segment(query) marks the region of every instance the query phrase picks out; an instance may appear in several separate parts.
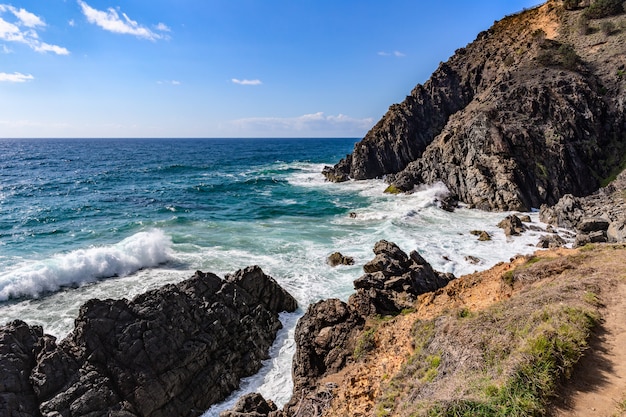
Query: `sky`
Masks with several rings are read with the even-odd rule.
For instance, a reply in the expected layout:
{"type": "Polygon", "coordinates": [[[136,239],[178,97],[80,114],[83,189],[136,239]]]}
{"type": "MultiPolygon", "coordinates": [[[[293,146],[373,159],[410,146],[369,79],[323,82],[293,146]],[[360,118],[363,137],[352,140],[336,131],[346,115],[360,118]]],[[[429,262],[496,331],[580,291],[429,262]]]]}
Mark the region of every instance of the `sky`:
{"type": "Polygon", "coordinates": [[[153,137],[363,137],[394,103],[401,102],[417,84],[425,83],[436,67],[502,17],[542,3],[536,0],[431,1],[417,0],[20,0],[6,3],[0,0],[0,138],[153,137]]]}

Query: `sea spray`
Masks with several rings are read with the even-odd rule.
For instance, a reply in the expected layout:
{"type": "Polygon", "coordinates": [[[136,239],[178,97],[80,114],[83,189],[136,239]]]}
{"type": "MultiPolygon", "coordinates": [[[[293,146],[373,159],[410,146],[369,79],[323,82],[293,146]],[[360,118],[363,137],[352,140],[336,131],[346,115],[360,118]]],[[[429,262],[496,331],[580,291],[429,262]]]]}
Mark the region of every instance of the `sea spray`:
{"type": "Polygon", "coordinates": [[[56,255],[51,258],[19,266],[15,269],[0,274],[0,301],[4,301],[14,298],[37,298],[43,294],[57,291],[64,287],[79,286],[105,278],[126,276],[144,268],[154,267],[168,261],[171,257],[171,240],[160,230],[155,230],[140,232],[129,237],[114,245],[75,250],[69,253],[56,255]]]}

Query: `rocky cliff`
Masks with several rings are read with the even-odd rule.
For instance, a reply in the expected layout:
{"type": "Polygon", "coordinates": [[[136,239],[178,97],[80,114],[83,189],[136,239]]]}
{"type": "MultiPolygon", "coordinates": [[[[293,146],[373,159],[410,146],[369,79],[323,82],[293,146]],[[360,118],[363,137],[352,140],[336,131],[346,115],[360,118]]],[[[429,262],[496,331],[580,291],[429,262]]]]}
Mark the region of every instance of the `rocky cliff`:
{"type": "Polygon", "coordinates": [[[73,333],[58,343],[54,337],[44,334],[41,328],[16,321],[0,327],[0,415],[16,417],[141,416],[197,416],[238,387],[240,378],[251,375],[259,370],[281,325],[277,313],[296,310],[296,301],[258,267],[250,267],[221,279],[214,274],[198,272],[191,279],[140,295],[132,300],[91,300],[81,307],[73,333]]]}
{"type": "Polygon", "coordinates": [[[337,299],[323,300],[309,306],[305,314],[298,322],[294,336],[297,348],[293,363],[294,394],[291,401],[281,410],[266,402],[257,394],[243,397],[233,410],[222,413],[221,417],[257,417],[316,416],[321,404],[330,399],[329,393],[320,381],[323,377],[338,373],[349,364],[354,363],[360,352],[370,349],[360,337],[368,319],[383,315],[399,315],[403,310],[413,308],[420,295],[442,288],[455,278],[452,274],[436,272],[415,250],[408,255],[392,242],[380,240],[373,249],[375,258],[363,266],[365,274],[354,282],[355,292],[346,303],[337,299]]]}
{"type": "Polygon", "coordinates": [[[359,180],[384,176],[398,190],[411,191],[415,185],[442,181],[462,201],[473,207],[489,210],[527,210],[545,203],[554,205],[564,194],[587,195],[596,190],[604,180],[623,167],[626,160],[626,115],[624,98],[626,94],[626,16],[621,8],[611,12],[620,14],[589,20],[588,10],[566,7],[561,1],[552,0],[541,6],[503,19],[464,48],[459,49],[447,62],[442,63],[427,82],[414,88],[402,103],[392,105],[384,116],[355,147],[353,152],[333,167],[325,167],[324,174],[331,181],[359,180]]]}

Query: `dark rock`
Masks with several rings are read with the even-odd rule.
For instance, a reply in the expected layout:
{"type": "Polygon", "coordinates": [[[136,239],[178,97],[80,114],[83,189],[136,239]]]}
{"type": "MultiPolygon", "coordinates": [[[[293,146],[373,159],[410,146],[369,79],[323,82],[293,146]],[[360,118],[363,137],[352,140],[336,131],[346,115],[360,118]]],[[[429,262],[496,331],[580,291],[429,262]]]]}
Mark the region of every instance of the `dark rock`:
{"type": "Polygon", "coordinates": [[[407,308],[411,308],[420,294],[436,290],[446,285],[450,280],[455,279],[453,275],[436,272],[416,251],[412,251],[408,257],[395,243],[381,240],[374,247],[375,258],[363,266],[365,274],[353,282],[357,292],[351,296],[349,301],[350,305],[362,315],[367,316],[378,314],[396,314],[407,308]]]}
{"type": "Polygon", "coordinates": [[[507,237],[511,236],[520,235],[525,229],[525,227],[521,220],[515,215],[510,215],[497,224],[498,227],[503,229],[505,234],[507,237]]]}
{"type": "Polygon", "coordinates": [[[464,257],[465,260],[470,263],[476,265],[480,263],[482,261],[478,258],[470,255],[468,255],[464,257]]]}
{"type": "Polygon", "coordinates": [[[243,396],[238,400],[234,407],[230,410],[220,413],[220,417],[266,417],[270,415],[270,413],[277,411],[277,406],[271,401],[266,401],[263,396],[257,393],[252,393],[243,396]]]}
{"type": "Polygon", "coordinates": [[[294,394],[312,388],[318,378],[329,373],[334,373],[342,369],[351,357],[354,350],[354,335],[359,333],[365,322],[364,318],[342,301],[335,299],[328,299],[310,305],[303,317],[298,322],[295,332],[295,340],[297,348],[293,364],[294,394]]]}
{"type": "Polygon", "coordinates": [[[24,322],[17,320],[0,327],[0,415],[10,417],[39,417],[39,403],[29,379],[30,371],[35,365],[37,353],[43,342],[43,332],[40,326],[29,326],[24,322]]]}
{"type": "Polygon", "coordinates": [[[531,223],[532,221],[531,217],[529,215],[525,214],[517,214],[516,216],[524,223],[531,223]]]}
{"type": "MultiPolygon", "coordinates": [[[[198,271],[192,279],[142,294],[131,300],[90,300],[81,307],[73,332],[58,344],[53,338],[41,334],[41,330],[16,322],[0,330],[0,350],[2,340],[14,340],[0,360],[7,393],[18,393],[17,386],[22,387],[17,400],[23,410],[39,409],[42,416],[98,416],[103,415],[123,417],[193,416],[200,415],[213,404],[222,400],[239,385],[239,379],[257,372],[281,326],[277,312],[297,309],[296,301],[258,267],[250,267],[227,276],[224,281],[215,275],[198,271]],[[8,358],[15,369],[3,366],[8,358]],[[17,379],[4,375],[21,375],[17,379]]],[[[19,416],[39,416],[36,412],[25,411],[19,416]]],[[[10,407],[14,399],[7,397],[10,407]]]]}
{"type": "Polygon", "coordinates": [[[626,171],[622,171],[611,183],[586,197],[576,198],[569,196],[563,197],[558,203],[551,207],[541,207],[540,216],[542,221],[558,226],[575,229],[579,232],[576,239],[575,246],[581,246],[587,243],[592,243],[591,240],[602,242],[604,237],[611,242],[626,242],[626,236],[623,232],[626,221],[626,171]],[[593,238],[589,234],[597,231],[607,232],[603,234],[594,234],[593,238]]]}
{"type": "Polygon", "coordinates": [[[353,265],[354,263],[354,258],[347,256],[342,255],[340,252],[335,252],[328,256],[327,261],[328,264],[333,267],[340,265],[353,265]]]}
{"type": "Polygon", "coordinates": [[[551,234],[542,236],[536,246],[540,248],[545,248],[543,249],[552,248],[556,248],[564,246],[567,242],[557,234],[551,234]]]}
{"type": "Polygon", "coordinates": [[[454,210],[459,207],[458,206],[459,202],[457,196],[453,195],[449,195],[443,198],[439,198],[435,201],[437,202],[439,207],[444,210],[450,212],[454,212],[454,210]]]}
{"type": "Polygon", "coordinates": [[[535,42],[529,21],[551,22],[558,26],[564,23],[562,9],[550,2],[543,6],[503,19],[441,65],[424,85],[417,85],[402,103],[392,105],[383,117],[354,148],[352,153],[324,173],[329,180],[362,179],[388,177],[395,188],[401,191],[410,191],[417,185],[441,181],[462,201],[476,208],[490,210],[529,210],[542,204],[554,205],[565,194],[588,195],[599,187],[599,178],[608,178],[619,165],[624,151],[623,128],[626,118],[620,82],[609,69],[621,66],[624,46],[614,41],[597,55],[590,55],[582,42],[560,39],[540,44],[535,42]],[[562,42],[571,43],[576,53],[582,57],[578,66],[562,68],[559,52],[562,42]],[[537,58],[547,54],[555,57],[555,65],[543,65],[537,58]],[[602,65],[586,65],[585,60],[594,63],[602,61],[602,65]]]}
{"type": "Polygon", "coordinates": [[[577,225],[576,227],[579,232],[586,233],[594,232],[599,231],[606,231],[609,226],[609,221],[605,219],[601,218],[583,218],[577,225]]]}
{"type": "Polygon", "coordinates": [[[474,230],[470,231],[470,234],[477,236],[479,241],[490,241],[491,239],[491,237],[488,232],[480,230],[474,230]]]}

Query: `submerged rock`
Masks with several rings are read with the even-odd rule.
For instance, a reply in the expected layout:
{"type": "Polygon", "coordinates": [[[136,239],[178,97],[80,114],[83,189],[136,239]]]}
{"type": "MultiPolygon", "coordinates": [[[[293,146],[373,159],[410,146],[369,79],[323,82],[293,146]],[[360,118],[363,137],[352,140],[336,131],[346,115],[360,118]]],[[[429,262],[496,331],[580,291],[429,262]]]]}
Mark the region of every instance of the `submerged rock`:
{"type": "MultiPolygon", "coordinates": [[[[0,363],[7,375],[21,375],[12,386],[20,387],[19,402],[24,410],[38,409],[42,416],[93,416],[98,415],[167,417],[172,416],[197,416],[238,387],[240,378],[251,375],[259,369],[281,325],[277,315],[281,311],[293,311],[297,306],[296,301],[258,267],[249,267],[221,280],[217,275],[198,271],[191,279],[142,294],[131,300],[90,300],[81,307],[73,332],[58,344],[52,337],[43,335],[41,329],[16,322],[0,328],[0,340],[15,340],[3,354],[0,363]],[[19,371],[13,371],[3,365],[12,355],[21,359],[10,361],[19,371]]],[[[0,415],[38,416],[38,413],[10,414],[16,410],[10,396],[0,406],[0,415]]]]}

